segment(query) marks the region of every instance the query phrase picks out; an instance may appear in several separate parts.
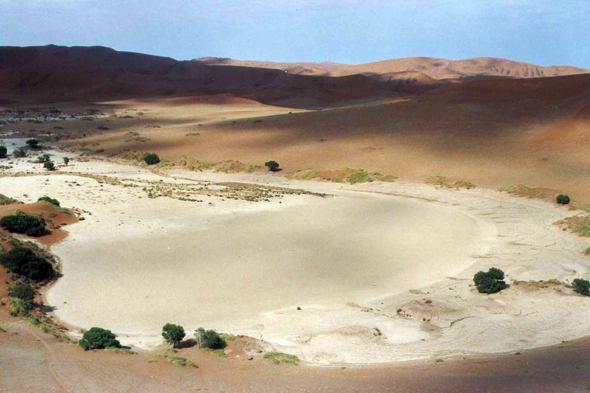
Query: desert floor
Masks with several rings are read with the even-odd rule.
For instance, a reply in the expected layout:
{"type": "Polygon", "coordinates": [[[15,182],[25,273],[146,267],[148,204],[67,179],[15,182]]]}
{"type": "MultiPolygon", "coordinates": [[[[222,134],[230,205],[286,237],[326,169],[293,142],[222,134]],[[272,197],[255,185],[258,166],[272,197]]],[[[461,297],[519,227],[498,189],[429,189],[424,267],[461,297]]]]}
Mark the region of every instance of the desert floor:
{"type": "MultiPolygon", "coordinates": [[[[569,342],[587,336],[588,300],[563,285],[576,278],[590,276],[590,265],[583,253],[589,240],[577,237],[552,224],[563,218],[587,213],[542,200],[519,198],[487,188],[463,189],[419,183],[425,175],[439,173],[493,187],[521,182],[544,189],[549,199],[559,190],[573,190],[574,206],[585,207],[584,182],[580,182],[578,169],[569,171],[563,182],[557,165],[576,158],[577,152],[554,163],[540,148],[522,158],[518,150],[529,148],[533,127],[516,136],[504,133],[502,154],[486,145],[488,136],[460,141],[461,146],[443,157],[433,150],[434,140],[424,134],[374,135],[337,137],[313,123],[325,115],[346,134],[356,108],[303,113],[225,97],[222,101],[193,106],[182,103],[119,102],[99,105],[105,111],[115,111],[120,117],[59,122],[85,145],[68,146],[68,152],[52,152],[57,163],[66,154],[74,160],[49,176],[40,165],[16,159],[0,179],[2,193],[28,203],[47,194],[82,212],[85,220],[67,228],[69,236],[50,250],[61,259],[63,276],[44,295],[56,319],[70,326],[75,337],[80,329],[98,325],[115,331],[123,343],[138,348],[140,354],[127,361],[122,354],[84,354],[79,348],[57,343],[39,331],[3,316],[1,340],[5,375],[0,379],[8,391],[29,391],[50,381],[48,391],[79,391],[86,382],[96,391],[186,391],[196,389],[267,391],[270,385],[281,391],[323,390],[362,391],[369,379],[375,390],[409,391],[471,391],[485,385],[484,391],[555,391],[587,389],[587,339],[569,342]],[[160,327],[167,322],[182,324],[189,331],[201,326],[252,338],[225,359],[212,359],[192,347],[181,350],[204,366],[194,372],[145,362],[161,349],[160,327]],[[185,165],[167,165],[153,172],[140,165],[88,155],[88,146],[117,154],[123,149],[160,152],[173,163],[184,158],[209,161],[239,160],[248,165],[260,165],[269,157],[285,163],[284,172],[227,173],[189,170],[185,165]],[[346,173],[344,166],[394,173],[402,178],[394,183],[376,182],[353,185],[337,182],[296,180],[298,170],[318,170],[323,181],[339,171],[346,173]],[[491,296],[478,294],[472,283],[473,273],[495,266],[505,271],[510,288],[491,296]],[[270,366],[256,356],[254,362],[241,361],[257,354],[258,348],[297,354],[305,365],[331,368],[270,366]],[[29,366],[37,371],[28,389],[16,375],[29,366]],[[463,156],[454,174],[453,159],[472,148],[478,151],[463,156]],[[303,116],[308,128],[295,129],[298,116],[303,116]],[[502,375],[506,384],[494,383],[493,375],[502,375]],[[534,169],[545,164],[544,179],[534,169]],[[408,149],[423,139],[421,149],[408,149]],[[340,127],[332,120],[344,115],[340,127]],[[561,284],[541,284],[554,278],[561,284]],[[414,362],[393,367],[391,362],[414,362]],[[146,388],[131,387],[134,380],[146,388]]],[[[363,115],[382,116],[383,106],[397,103],[362,106],[363,115]]],[[[10,127],[26,135],[29,123],[10,127]]],[[[51,123],[34,127],[51,129],[51,123]]]]}

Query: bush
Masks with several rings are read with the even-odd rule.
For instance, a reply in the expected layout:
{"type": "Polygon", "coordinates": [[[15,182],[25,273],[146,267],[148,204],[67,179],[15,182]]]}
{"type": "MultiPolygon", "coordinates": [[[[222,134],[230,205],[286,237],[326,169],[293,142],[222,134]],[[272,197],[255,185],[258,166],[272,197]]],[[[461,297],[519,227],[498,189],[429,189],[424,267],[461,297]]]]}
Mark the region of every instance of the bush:
{"type": "Polygon", "coordinates": [[[8,151],[6,147],[4,146],[0,146],[0,158],[5,158],[7,157],[7,153],[8,151]]]}
{"type": "Polygon", "coordinates": [[[153,153],[147,153],[142,159],[142,160],[147,163],[145,164],[152,165],[156,164],[160,162],[159,156],[157,154],[153,153]]]}
{"type": "Polygon", "coordinates": [[[38,199],[38,202],[44,201],[49,203],[53,205],[58,207],[60,206],[60,202],[57,200],[53,198],[51,198],[47,196],[43,196],[38,199]]]}
{"type": "Polygon", "coordinates": [[[17,211],[14,215],[7,216],[0,218],[0,227],[14,233],[23,233],[29,236],[37,237],[38,236],[42,236],[46,233],[45,226],[45,221],[42,217],[38,217],[25,214],[21,211],[17,211]]]}
{"type": "Polygon", "coordinates": [[[222,348],[224,343],[218,333],[213,330],[206,330],[202,328],[198,328],[200,329],[195,330],[195,336],[200,346],[204,348],[214,349],[218,349],[222,348]]]}
{"type": "Polygon", "coordinates": [[[15,149],[13,153],[14,157],[18,158],[22,158],[27,156],[27,154],[24,148],[20,147],[20,148],[15,149]]]}
{"type": "Polygon", "coordinates": [[[44,164],[44,168],[50,171],[54,171],[55,170],[55,166],[53,162],[51,161],[46,161],[44,164]]]}
{"type": "Polygon", "coordinates": [[[183,327],[178,325],[168,323],[163,326],[162,337],[168,342],[173,345],[174,349],[178,346],[185,336],[185,332],[183,327]]]}
{"type": "Polygon", "coordinates": [[[19,282],[11,288],[10,288],[8,292],[11,297],[17,298],[25,301],[30,302],[34,299],[35,294],[35,290],[31,285],[19,282]]]}
{"type": "Polygon", "coordinates": [[[36,255],[29,249],[22,247],[15,247],[5,254],[0,255],[0,264],[13,273],[18,275],[23,276],[35,281],[40,281],[52,277],[54,273],[52,265],[45,259],[36,255]]]}
{"type": "Polygon", "coordinates": [[[66,166],[69,164],[70,159],[67,157],[63,157],[63,161],[66,166]]]}
{"type": "Polygon", "coordinates": [[[556,201],[559,204],[569,204],[570,202],[570,200],[569,196],[561,194],[556,196],[556,201]]]}
{"type": "Polygon", "coordinates": [[[120,342],[116,340],[116,336],[109,330],[97,327],[93,327],[85,332],[82,338],[78,343],[84,350],[99,349],[110,348],[108,347],[120,348],[121,346],[120,342]]]}
{"type": "Polygon", "coordinates": [[[501,270],[496,268],[492,268],[487,272],[481,271],[475,274],[473,280],[477,288],[480,293],[487,293],[489,294],[498,292],[507,287],[506,283],[504,281],[504,272],[501,270]]]}
{"type": "Polygon", "coordinates": [[[30,139],[26,141],[26,143],[30,148],[35,149],[39,148],[39,141],[35,139],[30,139]]]}
{"type": "Polygon", "coordinates": [[[574,291],[581,294],[585,296],[590,296],[590,283],[588,280],[582,279],[574,279],[573,282],[574,291]]]}
{"type": "Polygon", "coordinates": [[[265,163],[265,166],[269,168],[269,170],[275,172],[273,171],[278,171],[279,167],[279,163],[273,160],[272,160],[265,163]]]}

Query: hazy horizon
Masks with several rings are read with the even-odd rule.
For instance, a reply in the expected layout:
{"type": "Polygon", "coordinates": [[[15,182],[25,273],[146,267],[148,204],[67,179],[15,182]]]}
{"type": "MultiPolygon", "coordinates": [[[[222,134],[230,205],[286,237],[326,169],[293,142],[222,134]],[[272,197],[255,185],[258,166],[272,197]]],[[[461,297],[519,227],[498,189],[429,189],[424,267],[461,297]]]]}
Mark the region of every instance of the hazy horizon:
{"type": "Polygon", "coordinates": [[[294,5],[264,0],[228,0],[221,5],[210,0],[173,0],[166,2],[130,0],[125,2],[81,0],[4,0],[0,8],[2,14],[0,46],[36,46],[52,44],[70,46],[106,46],[117,50],[171,57],[178,60],[211,57],[280,62],[331,62],[358,64],[405,57],[429,57],[456,60],[478,57],[502,58],[544,66],[567,65],[590,68],[590,28],[587,22],[590,18],[590,8],[585,0],[573,0],[566,4],[543,0],[498,0],[494,2],[479,0],[416,0],[412,2],[397,0],[302,0],[294,5]]]}

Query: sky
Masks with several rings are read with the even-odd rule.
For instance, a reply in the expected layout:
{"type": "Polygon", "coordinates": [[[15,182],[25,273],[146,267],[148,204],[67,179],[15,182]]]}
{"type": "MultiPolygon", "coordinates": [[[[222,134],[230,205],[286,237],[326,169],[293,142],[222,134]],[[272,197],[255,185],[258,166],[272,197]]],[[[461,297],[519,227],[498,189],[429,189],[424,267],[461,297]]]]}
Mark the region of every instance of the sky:
{"type": "Polygon", "coordinates": [[[118,50],[145,53],[185,60],[206,56],[227,57],[235,59],[294,62],[299,61],[329,61],[357,64],[395,58],[421,56],[446,58],[453,60],[476,57],[497,57],[543,65],[573,65],[590,69],[590,0],[300,0],[296,1],[270,0],[0,0],[0,46],[33,46],[50,44],[73,46],[106,46],[118,50]]]}

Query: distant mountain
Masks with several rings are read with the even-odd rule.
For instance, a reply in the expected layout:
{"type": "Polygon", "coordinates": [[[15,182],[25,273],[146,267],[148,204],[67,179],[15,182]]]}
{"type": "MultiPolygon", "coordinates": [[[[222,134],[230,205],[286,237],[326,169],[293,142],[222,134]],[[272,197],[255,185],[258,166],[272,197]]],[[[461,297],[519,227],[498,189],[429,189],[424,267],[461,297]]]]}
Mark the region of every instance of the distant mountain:
{"type": "Polygon", "coordinates": [[[208,65],[226,65],[246,67],[264,68],[275,69],[286,71],[292,74],[307,75],[314,75],[323,74],[345,67],[350,66],[346,64],[330,62],[323,62],[319,63],[315,62],[298,62],[294,63],[282,62],[260,61],[248,60],[236,60],[228,58],[208,57],[204,57],[191,60],[195,62],[208,65]]]}
{"type": "Polygon", "coordinates": [[[225,65],[279,69],[294,74],[306,75],[345,76],[358,74],[367,75],[391,75],[404,72],[418,72],[434,80],[455,80],[501,78],[532,78],[560,76],[589,73],[590,70],[572,66],[555,66],[545,67],[527,63],[495,58],[486,57],[460,60],[456,61],[438,58],[418,57],[394,59],[356,65],[326,62],[322,63],[305,62],[291,63],[285,63],[261,61],[236,60],[228,58],[206,57],[192,60],[198,63],[212,65],[225,65]]]}

